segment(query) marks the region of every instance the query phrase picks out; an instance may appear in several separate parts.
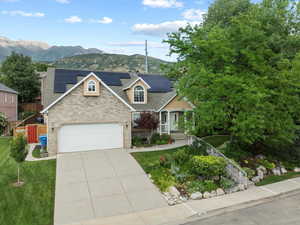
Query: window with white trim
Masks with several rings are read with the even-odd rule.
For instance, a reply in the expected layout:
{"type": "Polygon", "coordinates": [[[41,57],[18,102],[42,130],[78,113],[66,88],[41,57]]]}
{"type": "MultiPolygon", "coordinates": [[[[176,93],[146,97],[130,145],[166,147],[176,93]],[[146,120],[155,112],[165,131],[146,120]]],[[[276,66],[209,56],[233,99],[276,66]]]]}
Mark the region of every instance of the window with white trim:
{"type": "Polygon", "coordinates": [[[138,86],[134,87],[134,103],[144,103],[145,101],[145,92],[143,87],[141,86],[138,86]]]}
{"type": "Polygon", "coordinates": [[[88,81],[87,87],[87,91],[90,92],[96,92],[96,82],[93,80],[89,80],[91,81],[88,81]]]}

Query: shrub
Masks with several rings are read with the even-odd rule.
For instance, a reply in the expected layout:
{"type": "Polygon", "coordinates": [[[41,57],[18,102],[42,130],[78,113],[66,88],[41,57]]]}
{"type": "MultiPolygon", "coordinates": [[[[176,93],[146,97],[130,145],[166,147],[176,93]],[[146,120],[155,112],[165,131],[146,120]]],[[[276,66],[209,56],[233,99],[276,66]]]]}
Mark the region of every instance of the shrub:
{"type": "Polygon", "coordinates": [[[168,154],[160,156],[159,160],[160,164],[162,167],[170,169],[171,167],[171,166],[173,159],[170,154],[168,154]]]}
{"type": "Polygon", "coordinates": [[[215,181],[209,180],[202,181],[198,180],[194,180],[187,183],[187,189],[188,193],[193,194],[191,193],[198,192],[202,192],[202,193],[206,191],[210,192],[217,189],[218,187],[218,185],[213,182],[215,181]]]}
{"type": "Polygon", "coordinates": [[[251,157],[251,153],[248,152],[244,150],[239,146],[235,144],[232,144],[228,143],[221,148],[219,150],[225,155],[229,158],[230,158],[236,161],[236,162],[240,162],[250,157],[251,157]]]}
{"type": "Polygon", "coordinates": [[[203,183],[204,189],[201,191],[203,192],[207,191],[210,192],[217,189],[218,187],[218,185],[213,182],[215,181],[209,180],[205,180],[203,183]]]}
{"type": "Polygon", "coordinates": [[[4,113],[0,112],[0,135],[2,135],[8,123],[7,118],[4,113]]]}
{"type": "Polygon", "coordinates": [[[132,139],[132,145],[135,146],[140,146],[144,144],[144,142],[143,138],[136,136],[135,135],[132,139]]]}
{"type": "Polygon", "coordinates": [[[276,166],[273,162],[269,162],[269,161],[265,159],[260,159],[262,160],[258,160],[258,163],[263,166],[267,169],[271,170],[275,168],[276,166]]]}
{"type": "Polygon", "coordinates": [[[254,177],[256,173],[255,170],[252,169],[247,167],[243,167],[243,170],[247,173],[247,177],[250,179],[254,177]]]}
{"type": "Polygon", "coordinates": [[[203,182],[199,180],[193,180],[195,181],[191,181],[187,183],[187,191],[190,195],[191,194],[195,192],[203,192],[204,188],[203,182]]]}
{"type": "Polygon", "coordinates": [[[187,152],[185,148],[184,148],[182,149],[181,149],[177,151],[173,154],[173,157],[176,163],[180,165],[181,164],[185,163],[190,159],[190,155],[187,152]]]}
{"type": "Polygon", "coordinates": [[[232,188],[235,184],[235,183],[234,181],[230,179],[225,177],[221,177],[220,182],[220,187],[226,190],[227,189],[228,189],[232,188]]]}
{"type": "Polygon", "coordinates": [[[174,186],[176,184],[175,179],[169,172],[167,169],[156,169],[151,172],[151,177],[155,185],[163,192],[167,191],[170,186],[174,186]]]}
{"type": "Polygon", "coordinates": [[[196,174],[200,176],[204,176],[206,178],[211,178],[215,176],[220,176],[225,174],[226,163],[224,159],[220,157],[212,156],[193,156],[191,160],[191,164],[192,166],[191,170],[196,174]]]}
{"type": "Polygon", "coordinates": [[[153,136],[150,137],[150,142],[151,144],[155,144],[159,142],[160,138],[160,134],[159,133],[155,133],[151,135],[153,136]]]}
{"type": "Polygon", "coordinates": [[[164,134],[160,135],[160,140],[165,143],[166,143],[166,144],[170,142],[171,138],[171,136],[167,134],[164,134]]]}

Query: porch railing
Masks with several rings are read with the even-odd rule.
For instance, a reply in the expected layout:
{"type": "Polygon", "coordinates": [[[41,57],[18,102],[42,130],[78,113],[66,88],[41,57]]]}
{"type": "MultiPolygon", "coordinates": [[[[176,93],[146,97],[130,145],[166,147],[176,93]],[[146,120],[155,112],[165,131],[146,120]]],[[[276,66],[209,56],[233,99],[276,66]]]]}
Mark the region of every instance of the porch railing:
{"type": "Polygon", "coordinates": [[[161,133],[168,133],[168,124],[160,124],[160,129],[161,133]]]}

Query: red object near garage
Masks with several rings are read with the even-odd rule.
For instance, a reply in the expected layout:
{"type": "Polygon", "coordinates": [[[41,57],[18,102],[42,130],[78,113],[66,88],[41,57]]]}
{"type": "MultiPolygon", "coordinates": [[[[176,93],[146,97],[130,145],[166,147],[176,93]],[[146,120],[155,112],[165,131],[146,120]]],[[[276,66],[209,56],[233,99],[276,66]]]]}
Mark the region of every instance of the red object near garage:
{"type": "Polygon", "coordinates": [[[37,125],[28,125],[27,128],[27,140],[29,144],[34,143],[38,143],[37,127],[37,125]]]}

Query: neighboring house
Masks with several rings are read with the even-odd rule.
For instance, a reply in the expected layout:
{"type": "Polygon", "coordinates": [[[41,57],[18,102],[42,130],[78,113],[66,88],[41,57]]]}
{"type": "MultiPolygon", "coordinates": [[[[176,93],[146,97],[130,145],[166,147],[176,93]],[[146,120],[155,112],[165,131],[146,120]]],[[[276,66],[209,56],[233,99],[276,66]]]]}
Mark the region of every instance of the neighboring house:
{"type": "Polygon", "coordinates": [[[17,121],[18,107],[18,93],[14,90],[8,87],[1,83],[0,84],[0,112],[3,112],[6,116],[8,119],[8,121],[17,121]]]}
{"type": "Polygon", "coordinates": [[[57,69],[50,68],[47,73],[42,74],[42,104],[44,107],[43,114],[48,127],[48,149],[50,154],[54,154],[58,152],[68,152],[88,150],[122,148],[131,148],[131,142],[132,132],[134,128],[134,121],[139,117],[141,112],[151,112],[160,120],[158,132],[171,134],[174,132],[179,132],[178,123],[180,117],[187,111],[192,111],[192,105],[178,97],[169,79],[163,76],[112,72],[85,71],[57,69]]]}

